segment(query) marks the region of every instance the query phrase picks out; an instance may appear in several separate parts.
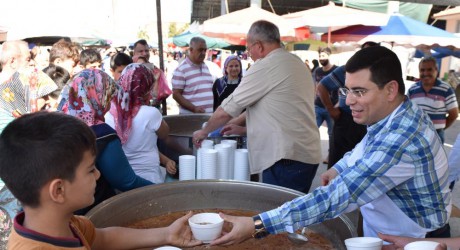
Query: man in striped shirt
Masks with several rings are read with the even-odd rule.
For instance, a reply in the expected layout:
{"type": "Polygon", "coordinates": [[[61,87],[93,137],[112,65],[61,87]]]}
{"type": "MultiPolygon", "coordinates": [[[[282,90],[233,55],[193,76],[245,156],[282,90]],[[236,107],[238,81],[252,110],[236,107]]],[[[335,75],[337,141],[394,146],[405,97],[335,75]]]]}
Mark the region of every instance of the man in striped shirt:
{"type": "Polygon", "coordinates": [[[213,113],[213,95],[212,91],[213,79],[211,74],[207,66],[204,62],[206,54],[207,48],[205,40],[199,37],[193,37],[190,42],[189,55],[176,69],[173,74],[172,82],[173,90],[173,97],[180,106],[179,114],[202,113],[213,113]]]}
{"type": "Polygon", "coordinates": [[[458,115],[458,105],[455,93],[449,84],[437,79],[438,70],[437,66],[436,59],[432,57],[422,58],[419,64],[419,69],[420,81],[416,82],[409,88],[408,93],[409,98],[423,109],[428,115],[433,123],[436,130],[441,139],[444,143],[444,130],[454,123],[458,115]]]}

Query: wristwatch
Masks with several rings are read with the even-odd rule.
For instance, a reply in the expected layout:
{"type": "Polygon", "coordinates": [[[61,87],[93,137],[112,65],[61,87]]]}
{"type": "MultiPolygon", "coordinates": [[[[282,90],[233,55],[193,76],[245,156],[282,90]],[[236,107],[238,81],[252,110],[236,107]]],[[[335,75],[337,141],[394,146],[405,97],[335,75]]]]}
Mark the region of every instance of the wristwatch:
{"type": "Polygon", "coordinates": [[[252,236],[253,238],[260,239],[265,237],[269,235],[269,233],[266,229],[264,225],[262,220],[259,215],[257,215],[253,217],[255,231],[252,236]]]}

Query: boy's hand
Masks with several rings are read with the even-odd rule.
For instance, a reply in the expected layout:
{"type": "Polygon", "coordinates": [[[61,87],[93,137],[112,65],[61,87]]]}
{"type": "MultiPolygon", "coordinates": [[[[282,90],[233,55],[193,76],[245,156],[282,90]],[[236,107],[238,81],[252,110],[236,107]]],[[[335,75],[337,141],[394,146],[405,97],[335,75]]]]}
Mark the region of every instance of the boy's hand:
{"type": "Polygon", "coordinates": [[[191,229],[188,224],[188,220],[193,214],[191,211],[184,216],[178,219],[169,226],[167,232],[169,235],[165,237],[167,237],[169,244],[182,247],[191,247],[196,246],[202,244],[202,241],[194,239],[192,234],[191,229]]]}

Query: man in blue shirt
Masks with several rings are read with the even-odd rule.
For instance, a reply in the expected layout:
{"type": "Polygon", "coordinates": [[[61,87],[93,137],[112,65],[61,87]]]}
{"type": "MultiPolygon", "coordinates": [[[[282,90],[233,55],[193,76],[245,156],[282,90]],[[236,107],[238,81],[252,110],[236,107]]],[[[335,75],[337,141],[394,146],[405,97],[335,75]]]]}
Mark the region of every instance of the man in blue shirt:
{"type": "Polygon", "coordinates": [[[253,217],[240,217],[221,215],[225,220],[233,223],[232,231],[211,243],[213,245],[238,243],[252,236],[258,238],[271,234],[294,231],[299,228],[334,218],[339,215],[359,208],[363,216],[364,236],[377,236],[378,232],[389,234],[402,235],[418,238],[424,238],[426,233],[432,231],[445,225],[450,215],[451,203],[451,196],[448,186],[447,157],[432,123],[419,107],[407,99],[402,75],[401,64],[395,53],[384,47],[379,46],[362,49],[349,59],[346,65],[346,87],[340,89],[340,93],[346,97],[346,102],[350,107],[353,119],[356,123],[368,126],[367,133],[361,142],[330,169],[321,176],[323,186],[306,195],[285,203],[281,206],[253,217]]]}

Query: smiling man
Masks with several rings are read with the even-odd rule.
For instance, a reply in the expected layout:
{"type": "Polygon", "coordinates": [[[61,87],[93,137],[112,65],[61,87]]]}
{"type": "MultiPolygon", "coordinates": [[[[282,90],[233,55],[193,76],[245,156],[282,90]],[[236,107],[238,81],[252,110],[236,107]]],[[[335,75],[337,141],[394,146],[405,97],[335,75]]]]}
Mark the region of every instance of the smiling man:
{"type": "Polygon", "coordinates": [[[428,115],[433,123],[436,130],[441,139],[444,143],[444,130],[450,126],[451,126],[458,116],[458,105],[455,93],[451,86],[449,84],[437,79],[438,69],[436,59],[432,57],[422,58],[419,64],[419,72],[420,80],[412,85],[409,90],[408,93],[409,98],[415,103],[419,105],[428,115]]]}
{"type": "Polygon", "coordinates": [[[448,186],[447,158],[440,141],[432,124],[420,108],[407,99],[404,94],[404,85],[400,62],[395,53],[384,47],[377,46],[363,49],[350,58],[346,65],[346,86],[340,90],[341,94],[346,96],[346,103],[350,106],[354,122],[368,126],[367,133],[361,142],[330,169],[321,176],[323,186],[306,195],[285,203],[281,206],[253,217],[238,217],[221,215],[226,220],[234,224],[232,231],[211,243],[215,245],[220,244],[234,244],[253,236],[258,238],[271,234],[277,234],[324,221],[359,208],[363,216],[364,236],[377,237],[378,232],[422,238],[429,232],[445,225],[449,217],[451,206],[451,196],[448,186]]]}

